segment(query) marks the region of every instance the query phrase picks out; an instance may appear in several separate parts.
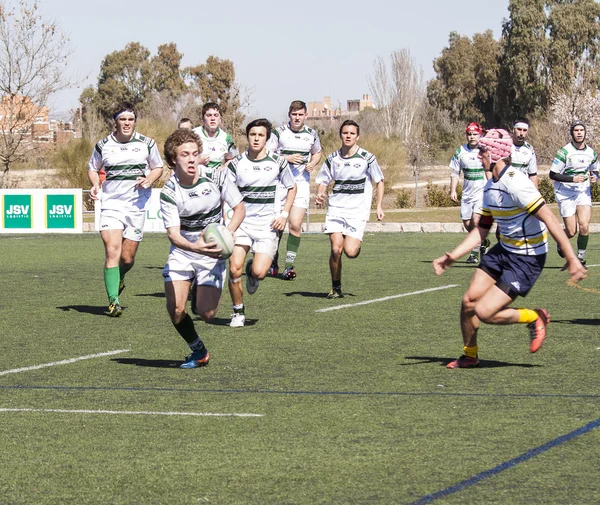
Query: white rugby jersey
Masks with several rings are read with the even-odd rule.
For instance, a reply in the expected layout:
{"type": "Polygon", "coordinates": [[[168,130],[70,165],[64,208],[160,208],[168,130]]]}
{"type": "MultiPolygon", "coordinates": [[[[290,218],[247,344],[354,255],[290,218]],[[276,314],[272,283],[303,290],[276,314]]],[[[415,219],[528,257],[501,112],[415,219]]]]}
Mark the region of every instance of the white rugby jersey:
{"type": "Polygon", "coordinates": [[[470,149],[467,143],[459,147],[454,154],[450,162],[449,166],[451,170],[451,177],[460,178],[460,172],[463,171],[464,179],[462,193],[462,199],[469,200],[482,197],[482,192],[486,182],[486,178],[482,164],[478,157],[479,152],[479,148],[470,149]]]}
{"type": "Polygon", "coordinates": [[[570,176],[583,175],[587,176],[587,180],[583,183],[554,181],[554,185],[555,191],[565,190],[569,192],[584,192],[588,191],[590,187],[589,172],[598,172],[598,156],[594,149],[586,145],[583,149],[577,149],[571,142],[559,150],[554,158],[551,170],[552,172],[564,174],[570,176]]]}
{"type": "Polygon", "coordinates": [[[102,185],[101,202],[101,209],[122,210],[144,210],[151,194],[151,188],[145,189],[136,187],[136,178],[141,177],[146,177],[152,169],[161,168],[163,164],[159,151],[154,140],[135,131],[129,142],[124,143],[118,142],[112,134],[97,143],[88,164],[88,170],[99,171],[104,167],[106,178],[102,185]]]}
{"type": "Polygon", "coordinates": [[[280,183],[289,190],[293,188],[295,184],[288,162],[280,156],[267,150],[265,157],[259,160],[250,160],[246,151],[232,160],[228,166],[230,179],[236,184],[242,195],[246,210],[244,224],[257,228],[268,229],[271,223],[279,214],[279,204],[275,198],[277,185],[280,183]]]}
{"type": "Polygon", "coordinates": [[[207,166],[208,170],[204,169],[206,176],[210,176],[215,168],[223,164],[225,157],[228,152],[233,158],[239,154],[237,149],[234,144],[232,136],[219,128],[214,137],[209,137],[203,126],[192,129],[200,138],[202,142],[202,155],[209,155],[210,160],[207,166]]]}
{"type": "Polygon", "coordinates": [[[520,146],[513,144],[511,158],[511,165],[525,174],[529,176],[537,175],[537,158],[533,146],[526,141],[520,146]]]}
{"type": "Polygon", "coordinates": [[[366,150],[359,147],[355,154],[346,158],[341,155],[341,149],[328,156],[317,175],[315,183],[328,186],[334,180],[333,190],[328,202],[328,215],[349,218],[368,220],[370,215],[373,190],[373,184],[385,179],[374,155],[366,150]]]}
{"type": "MultiPolygon", "coordinates": [[[[242,197],[237,187],[226,178],[220,188],[210,179],[201,176],[196,183],[190,186],[182,185],[176,175],[172,175],[163,188],[160,195],[161,212],[165,228],[180,226],[181,236],[192,242],[197,241],[205,227],[211,223],[221,223],[223,211],[222,206],[223,201],[233,208],[242,201],[242,197]]],[[[182,253],[190,257],[196,257],[200,254],[182,250],[182,253]]],[[[171,251],[176,248],[171,244],[171,251]]]]}
{"type": "Polygon", "coordinates": [[[310,162],[311,156],[321,151],[321,145],[318,133],[315,129],[305,126],[298,132],[293,131],[288,123],[273,130],[267,145],[268,149],[276,153],[283,155],[301,154],[304,161],[300,164],[289,164],[292,172],[296,180],[310,181],[310,173],[305,170],[306,164],[310,162]]]}
{"type": "Polygon", "coordinates": [[[545,202],[543,198],[529,177],[509,164],[501,173],[497,182],[492,178],[487,181],[484,190],[483,204],[481,214],[483,219],[490,216],[496,221],[499,231],[499,239],[503,247],[510,252],[518,254],[532,256],[544,254],[548,251],[548,234],[545,224],[539,220],[533,215],[545,202]]]}

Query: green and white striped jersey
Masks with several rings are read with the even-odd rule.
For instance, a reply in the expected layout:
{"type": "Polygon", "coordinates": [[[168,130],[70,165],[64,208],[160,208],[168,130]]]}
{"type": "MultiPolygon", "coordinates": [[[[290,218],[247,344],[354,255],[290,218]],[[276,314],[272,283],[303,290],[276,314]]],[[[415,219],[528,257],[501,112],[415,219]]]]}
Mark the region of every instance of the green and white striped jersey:
{"type": "Polygon", "coordinates": [[[470,200],[483,197],[483,188],[486,183],[486,179],[483,166],[478,158],[479,148],[470,149],[466,143],[459,147],[454,154],[450,162],[449,166],[451,170],[451,177],[460,178],[460,173],[462,170],[464,178],[462,196],[463,200],[470,200]]]}
{"type": "Polygon", "coordinates": [[[303,180],[310,181],[310,173],[305,170],[306,164],[310,162],[311,156],[321,151],[321,145],[318,133],[315,129],[305,126],[298,132],[293,131],[288,123],[273,130],[267,145],[268,149],[278,154],[285,155],[300,154],[303,158],[303,163],[298,165],[290,163],[290,167],[295,179],[299,181],[303,180]]]}
{"type": "Polygon", "coordinates": [[[295,184],[288,162],[280,156],[267,150],[265,157],[259,160],[250,160],[246,151],[232,160],[228,166],[230,179],[236,184],[243,197],[246,210],[244,224],[256,228],[269,229],[271,223],[280,213],[279,203],[276,199],[276,187],[280,183],[289,190],[293,188],[295,184]]]}
{"type": "Polygon", "coordinates": [[[209,137],[204,128],[204,125],[193,129],[193,130],[200,138],[202,142],[202,155],[209,155],[210,159],[207,167],[209,170],[202,175],[210,176],[215,168],[223,164],[226,154],[230,154],[233,158],[239,154],[237,149],[234,144],[232,136],[219,128],[216,135],[213,137],[209,137]]]}
{"type": "Polygon", "coordinates": [[[88,164],[88,170],[99,171],[104,167],[106,178],[102,185],[101,202],[101,209],[122,210],[144,210],[145,206],[151,195],[151,188],[143,189],[136,187],[136,178],[141,177],[146,177],[152,169],[161,168],[163,164],[159,151],[154,140],[135,131],[129,142],[124,143],[118,142],[112,134],[97,143],[88,164]]]}
{"type": "MultiPolygon", "coordinates": [[[[182,236],[191,242],[195,242],[209,223],[222,223],[222,201],[226,203],[233,208],[242,201],[242,197],[237,187],[226,178],[220,189],[212,180],[201,176],[196,183],[190,186],[182,185],[175,174],[167,182],[161,191],[160,200],[162,218],[166,228],[179,226],[182,236]]],[[[200,255],[189,251],[181,250],[182,254],[193,258],[200,255]]],[[[171,244],[171,251],[176,248],[171,244]]]]}
{"type": "Polygon", "coordinates": [[[328,216],[360,219],[368,221],[370,213],[373,191],[373,184],[385,179],[374,155],[366,150],[359,147],[355,154],[346,158],[341,155],[341,149],[328,156],[317,175],[315,182],[327,186],[334,180],[333,190],[328,200],[328,216]]]}
{"type": "Polygon", "coordinates": [[[570,192],[585,192],[590,188],[589,172],[594,172],[598,173],[598,157],[596,151],[587,145],[582,149],[577,149],[571,142],[559,150],[554,158],[551,170],[552,172],[564,174],[568,176],[582,175],[587,176],[586,181],[579,183],[554,181],[554,185],[555,191],[566,190],[570,192]]]}
{"type": "Polygon", "coordinates": [[[511,158],[511,166],[519,170],[526,175],[531,176],[537,175],[538,170],[537,167],[537,158],[533,146],[527,142],[525,142],[520,146],[513,144],[511,158]]]}

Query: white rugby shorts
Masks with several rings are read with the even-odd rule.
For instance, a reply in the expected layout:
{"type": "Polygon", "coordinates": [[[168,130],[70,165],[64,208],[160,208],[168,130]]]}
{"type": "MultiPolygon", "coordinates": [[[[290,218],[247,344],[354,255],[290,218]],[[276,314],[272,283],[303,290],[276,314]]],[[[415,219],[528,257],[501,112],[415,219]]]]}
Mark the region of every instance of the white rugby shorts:
{"type": "Polygon", "coordinates": [[[226,260],[213,258],[199,254],[191,254],[176,248],[171,251],[168,257],[167,262],[162,272],[163,277],[165,282],[180,281],[192,281],[195,279],[199,286],[210,286],[222,290],[226,280],[226,260]]]}
{"type": "Polygon", "coordinates": [[[271,228],[261,229],[252,227],[242,222],[235,235],[235,245],[249,246],[251,251],[255,254],[260,253],[265,254],[271,258],[274,258],[278,248],[279,238],[278,231],[271,228]]]}
{"type": "Polygon", "coordinates": [[[356,218],[352,219],[352,218],[347,219],[339,216],[331,216],[327,215],[324,229],[324,233],[328,234],[337,233],[341,233],[345,236],[349,236],[362,241],[366,225],[366,220],[356,218]]]}
{"type": "Polygon", "coordinates": [[[561,217],[566,218],[575,215],[577,206],[592,206],[591,191],[589,187],[584,192],[576,191],[567,191],[561,188],[561,189],[557,191],[555,189],[555,198],[558,205],[561,217]]]}
{"type": "Polygon", "coordinates": [[[123,237],[136,242],[141,242],[143,237],[143,231],[146,215],[146,211],[124,211],[112,209],[102,209],[100,213],[99,225],[100,231],[109,230],[123,230],[123,237]]]}

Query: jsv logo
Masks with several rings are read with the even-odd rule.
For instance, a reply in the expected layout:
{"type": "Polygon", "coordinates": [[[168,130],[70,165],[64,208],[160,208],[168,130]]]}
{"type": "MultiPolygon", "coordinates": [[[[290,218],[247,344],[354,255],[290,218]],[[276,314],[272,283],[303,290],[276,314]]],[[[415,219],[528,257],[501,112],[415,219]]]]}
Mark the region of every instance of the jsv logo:
{"type": "Polygon", "coordinates": [[[49,212],[50,215],[69,215],[72,213],[73,207],[72,205],[53,205],[49,212]]]}
{"type": "Polygon", "coordinates": [[[10,205],[6,212],[7,215],[16,215],[14,216],[23,215],[28,215],[29,213],[30,206],[28,205],[10,205]]]}

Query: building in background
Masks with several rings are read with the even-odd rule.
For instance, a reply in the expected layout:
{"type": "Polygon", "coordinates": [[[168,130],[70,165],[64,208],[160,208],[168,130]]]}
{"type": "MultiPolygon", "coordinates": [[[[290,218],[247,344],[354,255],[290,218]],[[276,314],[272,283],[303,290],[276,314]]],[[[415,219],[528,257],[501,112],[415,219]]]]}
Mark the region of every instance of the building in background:
{"type": "Polygon", "coordinates": [[[0,134],[17,134],[22,136],[25,142],[44,143],[61,145],[76,137],[72,123],[49,119],[49,108],[45,106],[37,106],[26,96],[3,96],[0,102],[0,134]]]}
{"type": "Polygon", "coordinates": [[[369,94],[363,94],[362,99],[355,99],[347,100],[346,110],[342,110],[341,105],[338,101],[337,107],[333,107],[330,96],[324,97],[323,102],[308,102],[307,120],[332,120],[336,119],[347,118],[358,115],[362,111],[368,108],[374,108],[375,106],[369,94]]]}

